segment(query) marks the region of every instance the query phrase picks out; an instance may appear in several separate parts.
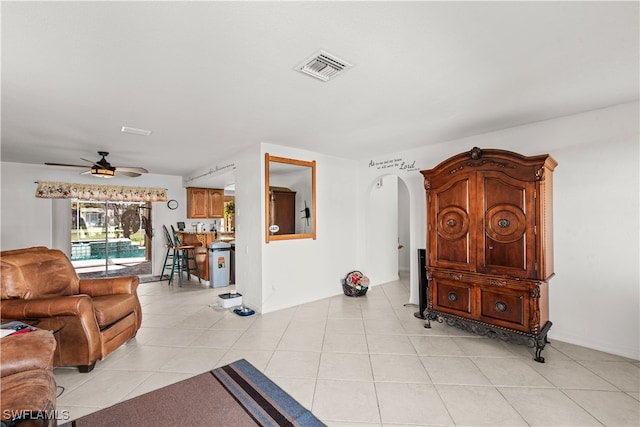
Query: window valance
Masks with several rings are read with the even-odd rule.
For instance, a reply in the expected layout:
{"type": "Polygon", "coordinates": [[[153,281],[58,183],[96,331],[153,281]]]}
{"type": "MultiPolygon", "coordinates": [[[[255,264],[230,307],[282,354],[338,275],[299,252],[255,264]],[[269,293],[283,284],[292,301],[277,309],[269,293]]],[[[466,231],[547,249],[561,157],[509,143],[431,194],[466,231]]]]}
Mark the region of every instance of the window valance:
{"type": "Polygon", "coordinates": [[[86,184],[44,181],[39,181],[35,196],[38,198],[45,198],[52,199],[57,198],[108,201],[147,202],[160,202],[167,201],[167,190],[163,188],[143,187],[134,187],[111,185],[86,184]]]}

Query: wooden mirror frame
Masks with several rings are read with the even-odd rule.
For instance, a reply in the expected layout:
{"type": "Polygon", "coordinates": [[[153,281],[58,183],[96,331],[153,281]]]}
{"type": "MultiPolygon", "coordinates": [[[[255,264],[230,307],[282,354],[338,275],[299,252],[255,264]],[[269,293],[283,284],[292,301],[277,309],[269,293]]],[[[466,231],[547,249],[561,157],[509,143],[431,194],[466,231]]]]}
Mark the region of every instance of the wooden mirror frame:
{"type": "MultiPolygon", "coordinates": [[[[265,238],[266,242],[281,240],[306,239],[316,239],[316,161],[306,161],[281,157],[272,156],[265,152],[265,238]],[[311,196],[310,217],[311,233],[282,234],[270,234],[271,203],[270,186],[270,162],[274,162],[310,168],[311,176],[311,196]]],[[[297,212],[301,210],[296,208],[297,212]]]]}

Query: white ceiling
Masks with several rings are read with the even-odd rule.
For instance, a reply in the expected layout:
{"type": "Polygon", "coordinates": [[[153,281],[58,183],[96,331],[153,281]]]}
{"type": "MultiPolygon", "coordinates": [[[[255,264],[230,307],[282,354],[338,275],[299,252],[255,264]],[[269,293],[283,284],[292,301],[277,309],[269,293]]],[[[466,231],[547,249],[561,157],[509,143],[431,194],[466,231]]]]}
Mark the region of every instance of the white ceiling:
{"type": "Polygon", "coordinates": [[[82,164],[81,157],[98,161],[97,150],[111,151],[108,159],[113,165],[146,167],[152,173],[188,176],[193,172],[219,165],[238,151],[267,142],[355,159],[362,159],[467,136],[637,100],[639,89],[639,2],[319,2],[2,2],[2,116],[1,161],[32,163],[52,162],[82,164]],[[350,62],[354,66],[329,82],[321,82],[293,69],[321,48],[350,62]],[[120,133],[122,125],[154,131],[149,137],[120,133]]]}

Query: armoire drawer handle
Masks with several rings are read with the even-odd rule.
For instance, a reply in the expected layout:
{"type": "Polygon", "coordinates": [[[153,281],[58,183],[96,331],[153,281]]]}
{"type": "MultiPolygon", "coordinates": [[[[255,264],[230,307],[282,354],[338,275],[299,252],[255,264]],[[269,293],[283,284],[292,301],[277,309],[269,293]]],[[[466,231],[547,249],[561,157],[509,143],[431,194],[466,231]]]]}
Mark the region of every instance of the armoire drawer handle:
{"type": "Polygon", "coordinates": [[[507,306],[505,303],[501,302],[497,302],[495,305],[495,309],[500,312],[504,312],[507,310],[507,306]]]}
{"type": "Polygon", "coordinates": [[[458,297],[457,296],[454,292],[449,292],[448,295],[448,299],[450,302],[454,302],[457,301],[458,297]]]}

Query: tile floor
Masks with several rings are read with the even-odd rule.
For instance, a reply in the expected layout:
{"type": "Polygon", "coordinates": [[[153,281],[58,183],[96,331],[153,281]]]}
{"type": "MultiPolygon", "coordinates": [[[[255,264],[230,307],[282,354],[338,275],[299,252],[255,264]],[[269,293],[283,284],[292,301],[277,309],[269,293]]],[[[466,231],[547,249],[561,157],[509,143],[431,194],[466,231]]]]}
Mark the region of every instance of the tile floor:
{"type": "Polygon", "coordinates": [[[195,283],[169,287],[166,281],[140,284],[139,293],[143,307],[143,325],[135,338],[97,364],[91,373],[83,374],[72,368],[55,368],[56,382],[65,389],[58,401],[58,410],[68,410],[72,419],[244,357],[330,426],[640,426],[640,362],[556,341],[548,344],[543,353],[547,363],[541,364],[532,360],[533,351],[529,348],[468,334],[455,328],[435,323],[432,329],[424,329],[422,320],[415,318],[416,306],[405,306],[408,299],[408,281],[401,280],[372,288],[365,297],[352,298],[342,295],[268,314],[240,317],[231,311],[211,308],[208,304],[217,303],[217,293],[228,292],[230,288],[211,289],[195,283]]]}

